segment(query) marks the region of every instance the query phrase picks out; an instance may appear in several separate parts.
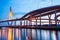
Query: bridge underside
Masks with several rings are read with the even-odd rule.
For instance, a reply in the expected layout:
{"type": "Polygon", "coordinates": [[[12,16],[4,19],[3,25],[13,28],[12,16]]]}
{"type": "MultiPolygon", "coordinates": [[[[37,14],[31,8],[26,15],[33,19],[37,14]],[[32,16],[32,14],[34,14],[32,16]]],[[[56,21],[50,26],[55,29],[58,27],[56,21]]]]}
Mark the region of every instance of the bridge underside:
{"type": "Polygon", "coordinates": [[[38,29],[49,30],[60,30],[60,25],[56,24],[52,24],[50,25],[31,25],[27,26],[29,25],[23,26],[19,26],[21,25],[15,26],[0,26],[0,28],[5,27],[9,28],[13,28],[24,29],[38,29]]]}

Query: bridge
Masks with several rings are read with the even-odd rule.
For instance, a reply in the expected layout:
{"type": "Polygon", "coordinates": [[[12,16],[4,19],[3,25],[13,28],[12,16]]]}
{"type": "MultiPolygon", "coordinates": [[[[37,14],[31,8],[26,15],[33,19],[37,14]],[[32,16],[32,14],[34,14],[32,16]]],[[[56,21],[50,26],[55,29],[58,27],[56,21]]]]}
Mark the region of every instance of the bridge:
{"type": "MultiPolygon", "coordinates": [[[[22,17],[18,19],[6,20],[0,21],[0,28],[4,27],[9,28],[13,28],[24,29],[28,30],[29,28],[29,35],[27,39],[25,40],[32,40],[32,29],[35,29],[36,31],[37,32],[37,30],[49,30],[54,31],[52,30],[56,31],[56,36],[57,34],[57,29],[59,32],[60,28],[60,18],[59,20],[60,14],[60,5],[55,5],[57,6],[52,6],[44,8],[43,8],[36,10],[33,11],[28,13],[22,17]],[[8,25],[3,25],[3,23],[6,23],[8,25]],[[53,18],[52,19],[52,17],[53,17],[53,18]],[[18,26],[18,24],[19,24],[19,25],[18,26]]],[[[40,40],[42,40],[41,37],[40,35],[40,40]]],[[[57,35],[56,38],[57,36],[56,40],[59,40],[57,39],[58,37],[57,35]]],[[[38,40],[37,38],[35,39],[38,40]]],[[[37,33],[36,34],[37,37],[37,33]]],[[[21,32],[21,34],[22,34],[22,33],[21,32]]],[[[41,33],[40,34],[41,36],[41,33]]],[[[22,40],[22,39],[21,38],[21,40],[22,40]]]]}

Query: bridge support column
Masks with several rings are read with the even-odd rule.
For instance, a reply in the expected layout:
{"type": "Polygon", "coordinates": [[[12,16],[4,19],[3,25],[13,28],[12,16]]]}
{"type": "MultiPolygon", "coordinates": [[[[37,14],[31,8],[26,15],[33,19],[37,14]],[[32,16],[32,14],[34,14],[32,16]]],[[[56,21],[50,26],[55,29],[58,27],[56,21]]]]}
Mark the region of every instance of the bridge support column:
{"type": "Polygon", "coordinates": [[[55,24],[57,24],[57,22],[56,11],[55,12],[55,24]]]}
{"type": "Polygon", "coordinates": [[[25,25],[25,19],[24,21],[24,27],[25,25]]]}
{"type": "Polygon", "coordinates": [[[37,19],[39,18],[35,18],[36,20],[36,27],[37,25],[37,19]]]}
{"type": "Polygon", "coordinates": [[[8,24],[9,26],[9,21],[8,24]]]}
{"type": "Polygon", "coordinates": [[[51,15],[48,15],[49,21],[49,26],[51,23],[51,15]]]}
{"type": "Polygon", "coordinates": [[[20,25],[22,28],[22,20],[20,20],[20,25]]]}
{"type": "Polygon", "coordinates": [[[41,25],[41,13],[40,15],[40,27],[41,25]]]}
{"type": "Polygon", "coordinates": [[[16,25],[16,20],[14,23],[15,27],[16,25]]]}
{"type": "Polygon", "coordinates": [[[28,21],[26,19],[26,25],[28,25],[28,21]]]}

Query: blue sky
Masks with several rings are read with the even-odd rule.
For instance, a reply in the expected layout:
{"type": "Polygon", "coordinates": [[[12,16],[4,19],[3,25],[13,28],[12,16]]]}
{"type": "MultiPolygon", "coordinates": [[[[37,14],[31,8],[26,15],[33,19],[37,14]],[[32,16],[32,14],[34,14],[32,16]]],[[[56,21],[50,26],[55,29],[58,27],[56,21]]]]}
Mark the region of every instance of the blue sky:
{"type": "Polygon", "coordinates": [[[17,17],[17,18],[20,18],[22,16],[27,13],[34,10],[39,9],[44,7],[47,7],[52,5],[60,5],[60,0],[0,0],[0,20],[4,20],[4,19],[7,19],[8,16],[9,10],[10,9],[10,5],[12,7],[12,11],[14,15],[13,15],[13,18],[16,18],[17,17]],[[52,2],[51,1],[52,1],[52,2]],[[51,4],[52,3],[52,4],[51,4]]]}

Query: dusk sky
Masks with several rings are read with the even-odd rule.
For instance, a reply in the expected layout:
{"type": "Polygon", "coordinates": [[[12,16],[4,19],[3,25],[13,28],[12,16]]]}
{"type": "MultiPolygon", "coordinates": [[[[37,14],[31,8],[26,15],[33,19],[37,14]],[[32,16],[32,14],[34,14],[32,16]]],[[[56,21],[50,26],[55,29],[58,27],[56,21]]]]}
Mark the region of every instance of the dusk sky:
{"type": "Polygon", "coordinates": [[[35,10],[45,7],[51,6],[54,5],[60,5],[60,0],[0,0],[0,20],[4,20],[7,19],[10,8],[11,5],[13,16],[13,18],[19,18],[27,13],[32,11],[35,10]]]}
{"type": "MultiPolygon", "coordinates": [[[[50,30],[41,30],[41,29],[39,30],[39,29],[35,30],[35,29],[33,29],[33,28],[35,28],[35,25],[40,26],[36,28],[39,28],[41,25],[44,26],[46,23],[48,26],[47,26],[49,28],[49,27],[52,27],[49,29],[54,28],[55,25],[58,27],[59,27],[60,25],[59,25],[60,23],[56,25],[55,23],[56,20],[55,19],[56,19],[56,17],[53,17],[53,15],[51,17],[54,18],[54,20],[52,21],[51,20],[49,21],[49,20],[42,20],[42,22],[40,22],[40,20],[32,20],[32,19],[35,19],[33,18],[31,19],[31,21],[28,20],[27,21],[23,20],[23,21],[17,21],[15,22],[15,21],[9,21],[9,22],[5,22],[0,24],[0,40],[3,39],[6,40],[7,39],[7,40],[11,40],[12,39],[12,40],[18,40],[18,39],[21,40],[22,39],[22,40],[26,40],[28,38],[28,39],[31,39],[31,37],[32,37],[32,40],[36,39],[35,40],[38,39],[39,40],[39,39],[46,40],[47,39],[47,40],[51,40],[52,39],[53,40],[59,39],[60,40],[60,31],[55,31],[55,30],[54,31],[52,30],[50,31],[50,30]],[[24,27],[23,26],[30,26],[31,25],[32,30],[29,30],[27,31],[27,29],[26,29],[27,27],[24,29],[24,27]],[[21,27],[23,27],[23,29],[19,29],[20,27],[17,26],[20,26],[20,24],[22,24],[21,27]],[[50,26],[50,24],[54,25],[53,27],[50,26]],[[13,28],[13,26],[15,27],[16,24],[16,28],[13,28]],[[9,27],[4,27],[4,26],[9,26],[9,27]],[[32,33],[32,36],[31,36],[30,32],[32,33]],[[2,28],[1,25],[3,26],[2,28]],[[47,22],[45,23],[45,21],[47,22]],[[12,27],[11,29],[10,27],[12,27]],[[29,36],[30,33],[30,36],[29,36]],[[20,22],[22,22],[20,23],[20,22]],[[51,22],[49,23],[49,22],[51,22]],[[32,23],[30,24],[30,23],[32,23]],[[13,24],[11,25],[11,24],[13,24]],[[4,29],[4,28],[6,28],[4,29]],[[30,31],[28,32],[28,31],[30,31]],[[21,33],[23,33],[21,34],[21,33]],[[56,35],[56,34],[58,34],[56,35]],[[34,21],[34,22],[33,22],[34,21]],[[41,23],[41,24],[40,24],[41,23]],[[18,27],[18,28],[17,27],[18,27]],[[17,29],[16,28],[17,28],[17,29]],[[31,36],[31,37],[30,36],[31,36]],[[58,37],[58,38],[57,38],[58,37]]],[[[12,17],[9,17],[10,20],[13,17],[13,19],[20,18],[23,16],[27,13],[31,12],[31,11],[37,10],[37,9],[45,8],[45,7],[55,6],[55,5],[60,5],[60,0],[0,0],[0,21],[2,21],[2,20],[8,20],[8,14],[9,14],[9,11],[11,14],[10,14],[10,16],[12,15],[12,17]],[[12,10],[12,12],[10,12],[10,6],[12,10]],[[13,14],[13,15],[12,15],[13,14]]],[[[57,24],[59,21],[57,21],[57,24]]],[[[54,10],[52,10],[53,12],[54,10]]],[[[51,12],[50,10],[49,12],[51,12]]],[[[28,16],[30,16],[29,14],[28,16]]],[[[47,13],[47,12],[44,12],[47,13]]],[[[59,20],[60,20],[60,17],[59,20]]],[[[45,17],[45,16],[44,16],[45,17]]],[[[47,18],[47,17],[46,18],[47,18]]],[[[29,28],[29,27],[28,27],[29,28]]],[[[42,27],[43,28],[43,27],[42,27]]],[[[56,28],[56,27],[55,27],[56,28]]]]}

